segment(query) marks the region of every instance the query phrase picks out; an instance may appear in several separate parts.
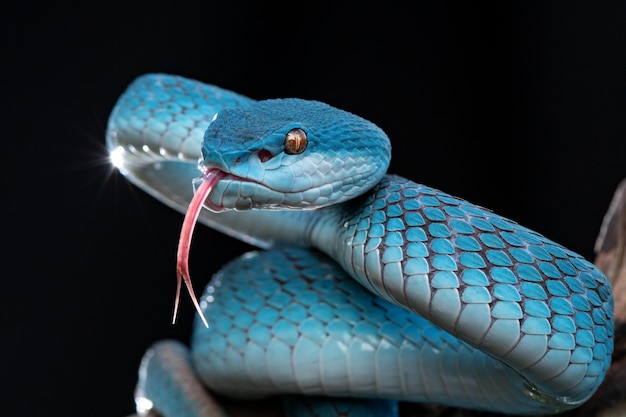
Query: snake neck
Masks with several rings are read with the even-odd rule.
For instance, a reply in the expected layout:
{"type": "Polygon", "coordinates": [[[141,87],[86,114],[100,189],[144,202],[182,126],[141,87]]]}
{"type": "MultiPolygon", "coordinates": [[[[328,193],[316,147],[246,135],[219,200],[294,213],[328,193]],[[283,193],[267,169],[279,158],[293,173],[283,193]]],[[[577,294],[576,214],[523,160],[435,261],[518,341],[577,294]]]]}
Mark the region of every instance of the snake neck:
{"type": "Polygon", "coordinates": [[[386,175],[374,188],[360,196],[344,203],[319,209],[305,231],[305,241],[310,245],[325,253],[341,265],[344,270],[364,286],[377,295],[398,305],[398,301],[392,297],[377,284],[381,280],[382,266],[374,268],[366,268],[364,263],[356,260],[365,256],[368,252],[377,253],[392,239],[384,237],[386,231],[379,227],[387,219],[386,209],[395,210],[399,207],[390,207],[391,203],[386,196],[389,191],[396,188],[402,182],[408,181],[395,175],[386,175]]]}

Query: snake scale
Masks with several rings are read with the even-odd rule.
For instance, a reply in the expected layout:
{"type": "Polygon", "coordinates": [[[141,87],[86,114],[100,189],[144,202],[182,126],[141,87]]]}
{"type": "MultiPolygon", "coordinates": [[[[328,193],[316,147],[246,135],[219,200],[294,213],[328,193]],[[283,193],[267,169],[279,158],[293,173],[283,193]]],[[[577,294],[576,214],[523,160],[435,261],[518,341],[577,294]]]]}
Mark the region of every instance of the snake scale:
{"type": "Polygon", "coordinates": [[[157,345],[144,357],[136,396],[138,404],[172,416],[203,415],[196,395],[186,395],[187,378],[177,374],[184,366],[192,369],[198,383],[221,395],[246,399],[286,393],[290,410],[302,416],[319,406],[314,415],[380,415],[397,413],[397,401],[427,402],[514,414],[551,414],[581,405],[595,392],[609,366],[613,347],[613,300],[607,277],[579,255],[533,231],[481,207],[441,191],[386,172],[392,149],[385,133],[370,121],[320,102],[296,99],[253,100],[237,93],[178,76],[149,73],[136,79],[118,100],[108,122],[107,143],[112,163],[134,184],[176,210],[187,213],[181,237],[178,274],[190,286],[186,260],[196,215],[199,222],[260,248],[233,260],[214,276],[196,305],[204,321],[196,320],[190,349],[179,347],[162,356],[157,345]],[[293,394],[307,394],[302,403],[293,394]]]}

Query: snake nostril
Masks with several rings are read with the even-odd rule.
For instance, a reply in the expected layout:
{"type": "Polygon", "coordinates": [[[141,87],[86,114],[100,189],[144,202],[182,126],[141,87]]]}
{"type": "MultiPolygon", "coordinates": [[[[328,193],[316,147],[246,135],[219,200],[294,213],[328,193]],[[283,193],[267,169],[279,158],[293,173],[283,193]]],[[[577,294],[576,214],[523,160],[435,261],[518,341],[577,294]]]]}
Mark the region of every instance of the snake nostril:
{"type": "Polygon", "coordinates": [[[258,152],[258,155],[259,159],[262,163],[271,159],[273,156],[268,150],[264,149],[263,149],[258,152]]]}

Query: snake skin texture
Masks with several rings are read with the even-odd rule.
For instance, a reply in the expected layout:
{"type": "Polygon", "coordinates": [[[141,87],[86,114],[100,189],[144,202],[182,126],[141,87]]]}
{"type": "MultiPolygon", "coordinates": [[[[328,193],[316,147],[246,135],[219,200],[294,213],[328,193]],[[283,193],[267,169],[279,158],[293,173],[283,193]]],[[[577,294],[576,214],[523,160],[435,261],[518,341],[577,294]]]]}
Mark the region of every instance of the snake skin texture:
{"type": "Polygon", "coordinates": [[[345,270],[349,271],[368,289],[389,301],[405,306],[449,332],[508,364],[532,384],[527,390],[530,397],[542,391],[562,400],[586,397],[598,385],[609,365],[612,351],[612,295],[605,277],[595,266],[578,255],[534,232],[492,212],[440,191],[396,176],[387,176],[365,200],[345,207],[339,221],[345,225],[341,238],[330,252],[338,253],[344,247],[344,256],[338,258],[345,270]]]}
{"type": "Polygon", "coordinates": [[[251,253],[229,264],[212,280],[202,299],[206,304],[206,317],[220,318],[207,330],[199,323],[194,334],[192,352],[198,373],[207,385],[215,391],[242,398],[253,398],[278,392],[322,395],[388,398],[400,400],[436,402],[475,408],[499,408],[504,404],[510,409],[521,409],[526,399],[518,393],[525,387],[515,371],[481,351],[441,330],[425,319],[370,293],[349,276],[336,264],[320,254],[301,249],[281,248],[280,250],[251,253]],[[457,377],[461,371],[466,379],[457,377]],[[520,382],[503,384],[507,380],[520,382]]]}
{"type": "MultiPolygon", "coordinates": [[[[227,90],[174,76],[151,74],[138,78],[121,97],[110,118],[106,141],[114,164],[135,184],[182,213],[193,195],[192,180],[199,175],[198,165],[229,172],[210,194],[211,206],[244,209],[216,213],[204,210],[200,221],[223,232],[268,250],[248,253],[226,265],[211,281],[200,301],[210,327],[196,321],[189,363],[206,386],[223,395],[251,399],[279,393],[431,402],[469,408],[521,414],[544,414],[567,410],[587,400],[603,380],[613,352],[613,300],[608,279],[583,257],[535,232],[486,209],[427,186],[385,172],[388,162],[386,137],[374,124],[321,103],[294,99],[258,102],[227,90]],[[286,130],[302,126],[310,135],[310,149],[298,156],[281,154],[281,144],[286,130]],[[308,192],[294,173],[308,173],[307,183],[320,185],[324,174],[338,183],[321,191],[308,192]],[[354,170],[349,178],[338,180],[344,167],[354,170]],[[276,194],[282,187],[296,192],[283,198],[276,194]],[[281,203],[306,210],[278,211],[281,203]],[[273,210],[247,210],[261,202],[273,210]],[[363,182],[363,192],[353,190],[363,182]]],[[[172,404],[182,399],[168,399],[167,388],[154,390],[172,404]]],[[[149,372],[143,372],[140,385],[152,380],[149,372]]],[[[301,411],[311,405],[290,407],[301,411]]],[[[396,406],[384,405],[393,413],[396,406]]]]}

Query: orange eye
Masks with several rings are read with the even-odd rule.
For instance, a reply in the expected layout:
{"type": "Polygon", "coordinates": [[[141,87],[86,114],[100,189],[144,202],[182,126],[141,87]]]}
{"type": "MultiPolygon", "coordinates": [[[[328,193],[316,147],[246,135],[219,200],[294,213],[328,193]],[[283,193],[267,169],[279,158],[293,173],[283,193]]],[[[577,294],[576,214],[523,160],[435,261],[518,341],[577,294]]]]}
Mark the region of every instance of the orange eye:
{"type": "Polygon", "coordinates": [[[308,143],[307,136],[305,131],[299,128],[294,128],[289,131],[286,135],[284,143],[285,154],[294,155],[302,153],[306,148],[308,143]]]}

